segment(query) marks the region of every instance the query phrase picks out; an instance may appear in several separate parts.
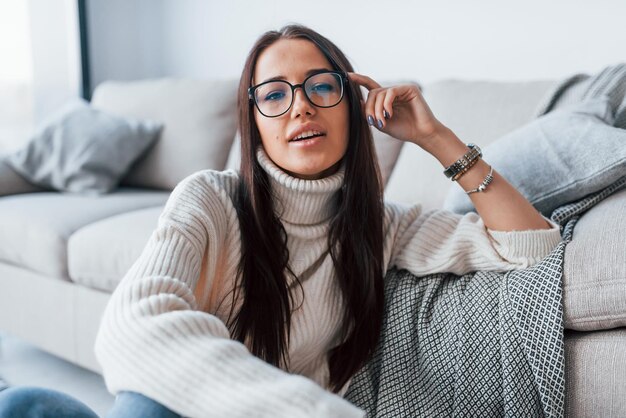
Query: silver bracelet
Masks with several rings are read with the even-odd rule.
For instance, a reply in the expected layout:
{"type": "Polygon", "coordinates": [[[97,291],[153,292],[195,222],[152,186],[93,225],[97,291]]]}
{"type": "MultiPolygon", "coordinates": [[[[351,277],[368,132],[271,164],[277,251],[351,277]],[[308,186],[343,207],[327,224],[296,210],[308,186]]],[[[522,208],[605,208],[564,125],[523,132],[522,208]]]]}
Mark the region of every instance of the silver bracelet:
{"type": "Polygon", "coordinates": [[[466,192],[468,195],[476,192],[480,192],[484,191],[487,187],[493,180],[493,168],[494,167],[490,166],[490,171],[485,178],[481,184],[476,188],[472,190],[466,192]]]}

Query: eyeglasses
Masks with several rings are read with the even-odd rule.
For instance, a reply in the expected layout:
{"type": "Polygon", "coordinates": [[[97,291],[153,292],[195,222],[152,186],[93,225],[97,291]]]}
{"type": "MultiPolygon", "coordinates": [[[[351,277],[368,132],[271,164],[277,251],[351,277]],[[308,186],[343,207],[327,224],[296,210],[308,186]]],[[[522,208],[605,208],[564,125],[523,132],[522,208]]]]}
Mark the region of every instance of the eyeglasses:
{"type": "Polygon", "coordinates": [[[308,77],[300,84],[293,85],[287,81],[279,80],[267,81],[263,83],[253,86],[248,89],[249,100],[253,101],[261,114],[267,117],[277,117],[283,115],[290,109],[293,104],[295,95],[295,90],[301,87],[308,101],[317,107],[324,108],[334,107],[340,103],[344,94],[344,84],[347,84],[348,77],[345,73],[334,71],[326,71],[314,74],[308,77]]]}

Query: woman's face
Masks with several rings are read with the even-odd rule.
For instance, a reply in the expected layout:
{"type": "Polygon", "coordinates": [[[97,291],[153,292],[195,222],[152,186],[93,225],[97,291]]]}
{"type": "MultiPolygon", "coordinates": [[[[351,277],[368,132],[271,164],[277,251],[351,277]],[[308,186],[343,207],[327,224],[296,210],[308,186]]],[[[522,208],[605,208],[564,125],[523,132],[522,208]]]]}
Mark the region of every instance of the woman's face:
{"type": "MultiPolygon", "coordinates": [[[[265,117],[254,107],[255,120],[259,130],[264,149],[272,161],[292,176],[304,179],[320,179],[336,172],[347,149],[349,130],[349,114],[348,101],[345,95],[337,106],[326,108],[317,107],[307,100],[302,89],[296,89],[292,107],[283,115],[272,118],[265,117]],[[303,127],[307,131],[321,131],[321,136],[308,140],[293,141],[293,137],[303,127]]],[[[333,70],[331,64],[311,41],[299,39],[293,40],[281,39],[265,49],[258,57],[253,79],[253,86],[272,78],[281,76],[292,85],[303,83],[310,70],[320,69],[333,70]]]]}

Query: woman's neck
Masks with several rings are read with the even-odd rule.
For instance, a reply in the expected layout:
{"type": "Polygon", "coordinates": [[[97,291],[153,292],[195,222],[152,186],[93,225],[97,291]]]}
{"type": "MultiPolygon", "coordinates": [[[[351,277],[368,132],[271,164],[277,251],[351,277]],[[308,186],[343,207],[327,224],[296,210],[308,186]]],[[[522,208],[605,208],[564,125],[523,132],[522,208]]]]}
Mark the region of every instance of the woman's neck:
{"type": "Polygon", "coordinates": [[[284,221],[295,224],[317,224],[329,220],[337,210],[337,199],[344,181],[344,170],[343,161],[339,162],[332,167],[333,171],[327,170],[329,174],[318,179],[307,179],[294,176],[277,166],[269,157],[263,148],[259,147],[257,151],[257,159],[263,169],[269,175],[274,201],[274,205],[277,215],[284,221]]]}

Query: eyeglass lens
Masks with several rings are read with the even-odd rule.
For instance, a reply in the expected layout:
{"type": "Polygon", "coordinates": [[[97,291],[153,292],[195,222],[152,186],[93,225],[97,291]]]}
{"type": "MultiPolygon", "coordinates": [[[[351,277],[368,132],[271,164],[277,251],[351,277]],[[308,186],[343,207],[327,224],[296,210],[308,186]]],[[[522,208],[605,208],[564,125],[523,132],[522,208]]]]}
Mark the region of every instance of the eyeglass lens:
{"type": "MultiPolygon", "coordinates": [[[[319,107],[331,107],[336,105],[342,100],[343,88],[342,81],[340,75],[333,73],[321,73],[308,78],[305,82],[304,87],[304,91],[309,100],[315,105],[319,107]]],[[[287,82],[281,81],[275,81],[258,86],[255,91],[255,99],[260,111],[267,116],[276,116],[286,112],[290,107],[292,103],[292,88],[287,82]]]]}

